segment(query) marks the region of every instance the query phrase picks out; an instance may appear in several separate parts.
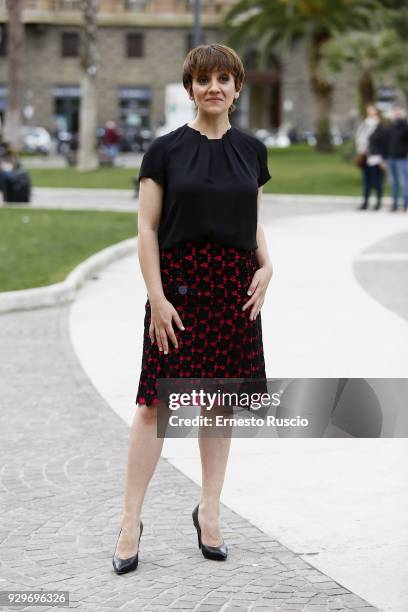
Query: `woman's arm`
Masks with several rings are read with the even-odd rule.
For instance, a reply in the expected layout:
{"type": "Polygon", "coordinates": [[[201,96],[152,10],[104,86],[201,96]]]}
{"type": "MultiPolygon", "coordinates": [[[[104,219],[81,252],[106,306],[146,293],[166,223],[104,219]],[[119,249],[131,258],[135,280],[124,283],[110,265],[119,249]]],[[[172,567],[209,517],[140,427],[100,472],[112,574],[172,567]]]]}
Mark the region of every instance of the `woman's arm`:
{"type": "Polygon", "coordinates": [[[138,224],[138,253],[141,269],[145,282],[151,308],[151,319],[149,334],[152,344],[156,338],[158,349],[167,355],[169,348],[168,338],[177,349],[178,343],[172,324],[173,320],[179,328],[184,331],[184,326],[176,309],[167,299],[163,290],[160,268],[160,256],[158,240],[158,230],[162,211],[163,193],[163,187],[151,178],[143,177],[140,181],[138,224]]]}
{"type": "Polygon", "coordinates": [[[267,247],[267,245],[264,233],[263,228],[259,222],[262,193],[263,186],[258,188],[257,209],[257,214],[258,222],[257,227],[256,240],[258,247],[256,251],[256,255],[259,266],[270,270],[271,274],[273,273],[273,270],[267,247]]]}
{"type": "MultiPolygon", "coordinates": [[[[254,320],[258,315],[264,302],[266,291],[273,274],[272,264],[270,260],[265,237],[262,226],[258,222],[257,229],[256,238],[258,246],[256,253],[257,260],[260,267],[255,272],[248,290],[248,294],[250,298],[244,305],[242,309],[244,312],[247,308],[252,307],[249,316],[250,320],[254,320]]],[[[259,220],[260,205],[262,194],[262,185],[258,190],[257,208],[258,212],[258,218],[259,220]]]]}
{"type": "Polygon", "coordinates": [[[138,255],[141,269],[144,279],[149,297],[149,301],[164,297],[160,271],[160,264],[158,238],[158,230],[162,209],[163,187],[151,178],[143,177],[140,182],[138,220],[138,255]]]}
{"type": "Polygon", "coordinates": [[[269,269],[272,275],[273,271],[272,263],[270,259],[263,228],[258,221],[257,227],[256,242],[257,240],[258,247],[256,251],[256,255],[258,263],[261,268],[269,269]]]}

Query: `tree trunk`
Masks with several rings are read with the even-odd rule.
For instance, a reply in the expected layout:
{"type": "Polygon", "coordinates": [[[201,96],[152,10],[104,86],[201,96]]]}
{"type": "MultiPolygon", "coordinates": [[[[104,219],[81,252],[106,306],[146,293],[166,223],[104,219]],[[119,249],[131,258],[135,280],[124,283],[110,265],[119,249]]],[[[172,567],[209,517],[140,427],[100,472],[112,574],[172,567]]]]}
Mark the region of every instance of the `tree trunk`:
{"type": "Polygon", "coordinates": [[[81,64],[83,72],[81,82],[81,93],[79,137],[78,164],[78,169],[84,171],[91,170],[98,167],[98,155],[96,149],[97,112],[98,106],[97,102],[96,79],[98,55],[97,50],[97,6],[98,0],[82,0],[81,4],[83,13],[81,64]]]}
{"type": "Polygon", "coordinates": [[[23,97],[23,76],[24,54],[24,26],[22,22],[22,0],[7,0],[8,20],[8,98],[3,135],[4,141],[8,144],[11,154],[15,156],[20,152],[22,145],[21,129],[22,121],[23,97]]]}
{"type": "Polygon", "coordinates": [[[95,79],[86,73],[82,75],[81,84],[81,96],[80,115],[79,119],[80,127],[78,158],[78,169],[82,171],[92,170],[98,167],[98,156],[96,148],[97,110],[97,97],[95,79]]]}
{"type": "Polygon", "coordinates": [[[371,104],[375,104],[375,88],[373,80],[369,72],[363,71],[358,81],[359,101],[359,109],[360,117],[363,118],[366,116],[366,107],[371,104]]]}
{"type": "Polygon", "coordinates": [[[317,110],[316,131],[316,149],[325,152],[331,152],[333,148],[331,141],[331,115],[333,103],[333,98],[334,88],[332,83],[318,77],[318,68],[321,57],[320,51],[322,44],[331,38],[328,33],[315,33],[312,37],[309,48],[309,80],[311,89],[315,97],[317,110]]]}

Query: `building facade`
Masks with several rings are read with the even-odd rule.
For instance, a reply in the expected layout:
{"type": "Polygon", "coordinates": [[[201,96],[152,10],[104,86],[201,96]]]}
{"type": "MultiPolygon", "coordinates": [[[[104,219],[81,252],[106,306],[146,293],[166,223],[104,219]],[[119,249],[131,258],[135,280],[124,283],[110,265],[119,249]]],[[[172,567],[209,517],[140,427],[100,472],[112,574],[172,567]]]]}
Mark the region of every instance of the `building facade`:
{"type": "MultiPolygon", "coordinates": [[[[100,57],[97,76],[97,85],[99,93],[98,124],[102,125],[110,118],[134,126],[140,125],[154,129],[164,120],[165,86],[169,83],[181,83],[182,65],[187,52],[193,45],[193,25],[192,4],[190,0],[99,0],[98,26],[98,44],[100,57]]],[[[25,124],[43,126],[52,131],[57,128],[72,131],[78,130],[81,72],[79,63],[81,14],[79,0],[25,0],[23,16],[26,36],[25,49],[25,124]]],[[[272,53],[266,69],[260,71],[256,66],[256,49],[248,48],[243,59],[246,72],[244,87],[230,122],[247,129],[275,129],[284,124],[296,125],[299,130],[312,130],[315,122],[315,106],[308,82],[305,48],[301,45],[294,49],[280,65],[272,53]]],[[[235,0],[201,0],[201,23],[204,43],[225,42],[222,26],[223,15],[235,0]]],[[[338,79],[334,102],[334,124],[341,129],[346,129],[356,112],[357,105],[355,84],[351,78],[338,79]]],[[[7,102],[7,15],[5,0],[0,0],[0,115],[4,115],[7,102]]]]}

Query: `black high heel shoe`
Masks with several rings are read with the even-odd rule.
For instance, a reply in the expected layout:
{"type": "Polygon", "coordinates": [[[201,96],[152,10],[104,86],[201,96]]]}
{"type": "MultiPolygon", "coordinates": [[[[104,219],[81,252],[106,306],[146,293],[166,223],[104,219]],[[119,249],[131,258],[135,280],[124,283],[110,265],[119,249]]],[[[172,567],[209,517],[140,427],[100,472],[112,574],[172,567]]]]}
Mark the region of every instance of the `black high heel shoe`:
{"type": "MultiPolygon", "coordinates": [[[[138,546],[138,551],[135,555],[125,559],[121,559],[114,554],[112,560],[113,568],[117,574],[123,574],[132,571],[136,569],[138,565],[138,560],[139,548],[138,546]]],[[[141,520],[140,522],[139,547],[140,545],[140,539],[142,534],[143,528],[143,524],[141,520]]],[[[121,527],[117,540],[116,545],[119,539],[122,529],[121,527]]],[[[116,552],[116,547],[115,548],[115,554],[116,552]]]]}
{"type": "Polygon", "coordinates": [[[228,550],[227,546],[224,541],[220,546],[210,546],[202,543],[201,538],[201,528],[199,524],[198,517],[198,513],[199,503],[194,509],[192,513],[193,523],[196,528],[198,537],[198,547],[201,549],[202,555],[208,559],[217,560],[225,560],[228,554],[228,550]]]}

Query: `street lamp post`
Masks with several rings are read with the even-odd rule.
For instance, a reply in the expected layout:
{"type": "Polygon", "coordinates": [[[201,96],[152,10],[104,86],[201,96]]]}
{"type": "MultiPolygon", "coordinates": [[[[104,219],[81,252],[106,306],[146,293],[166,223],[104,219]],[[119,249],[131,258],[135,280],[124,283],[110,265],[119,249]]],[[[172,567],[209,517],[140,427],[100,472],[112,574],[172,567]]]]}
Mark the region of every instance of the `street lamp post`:
{"type": "Polygon", "coordinates": [[[202,33],[200,19],[201,4],[201,0],[191,0],[193,7],[194,22],[193,41],[193,47],[200,45],[202,40],[202,33]]]}

